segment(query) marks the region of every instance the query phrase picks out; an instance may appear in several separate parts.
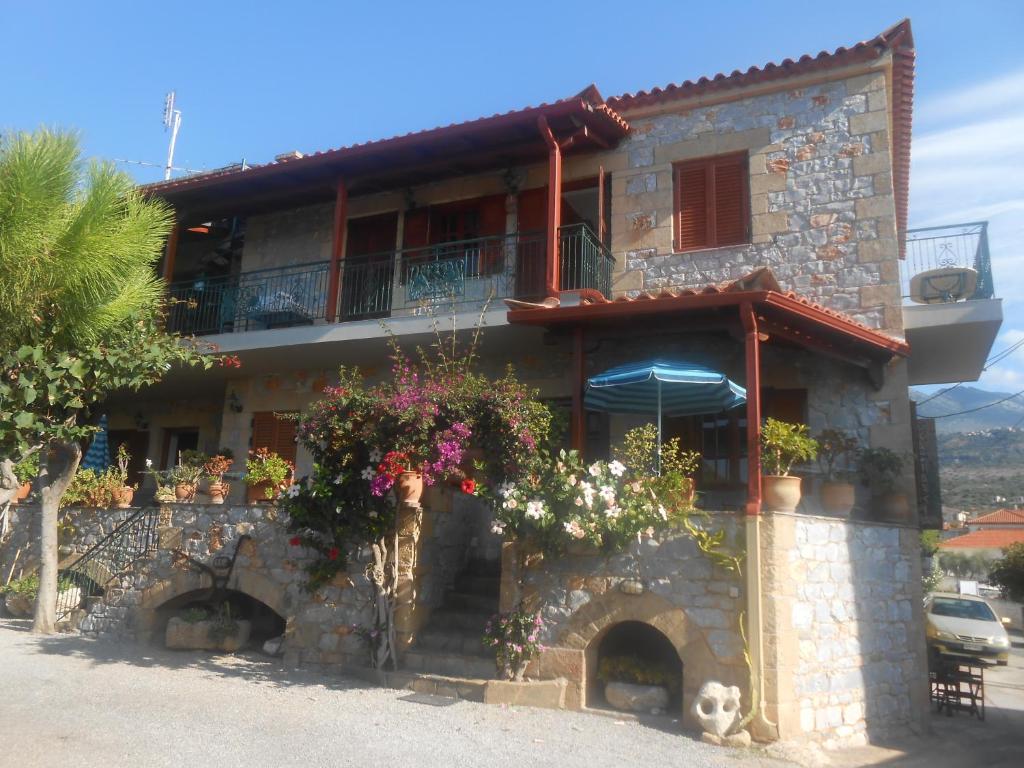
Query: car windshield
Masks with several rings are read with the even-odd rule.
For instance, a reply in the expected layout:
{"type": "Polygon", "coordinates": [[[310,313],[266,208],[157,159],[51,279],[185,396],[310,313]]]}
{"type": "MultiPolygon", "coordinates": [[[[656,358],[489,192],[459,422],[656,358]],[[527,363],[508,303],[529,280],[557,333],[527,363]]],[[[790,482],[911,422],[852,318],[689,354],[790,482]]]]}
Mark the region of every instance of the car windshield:
{"type": "Polygon", "coordinates": [[[996,621],[996,617],[985,602],[953,598],[937,597],[933,599],[930,612],[935,615],[983,621],[996,621]]]}

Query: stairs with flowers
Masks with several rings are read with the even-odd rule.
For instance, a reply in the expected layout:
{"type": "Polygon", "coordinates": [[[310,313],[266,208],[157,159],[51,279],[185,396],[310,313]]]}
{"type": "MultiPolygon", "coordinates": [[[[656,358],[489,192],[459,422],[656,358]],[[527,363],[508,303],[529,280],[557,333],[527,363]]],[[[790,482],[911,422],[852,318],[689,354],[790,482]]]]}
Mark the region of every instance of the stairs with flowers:
{"type": "Polygon", "coordinates": [[[463,678],[492,679],[496,671],[493,651],[483,644],[482,639],[486,623],[498,610],[500,583],[500,565],[496,562],[481,560],[471,560],[467,567],[456,577],[453,588],[448,591],[441,606],[434,610],[427,624],[420,632],[412,648],[404,654],[402,666],[405,671],[463,678]]]}

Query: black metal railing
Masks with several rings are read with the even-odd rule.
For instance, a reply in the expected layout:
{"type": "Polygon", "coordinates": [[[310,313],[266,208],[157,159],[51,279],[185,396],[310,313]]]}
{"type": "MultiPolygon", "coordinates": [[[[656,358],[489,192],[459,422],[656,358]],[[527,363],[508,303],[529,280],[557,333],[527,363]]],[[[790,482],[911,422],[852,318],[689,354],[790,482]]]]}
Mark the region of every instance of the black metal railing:
{"type": "Polygon", "coordinates": [[[172,283],[169,289],[168,329],[174,332],[201,335],[311,324],[326,314],[329,264],[325,261],[245,272],[239,275],[185,281],[172,283]]]}
{"type": "Polygon", "coordinates": [[[154,508],[143,508],[132,514],[70,565],[59,572],[59,585],[56,614],[59,621],[91,599],[102,596],[112,581],[126,573],[138,560],[155,550],[157,546],[157,529],[159,510],[154,508]]]}
{"type": "MultiPolygon", "coordinates": [[[[489,298],[538,298],[545,295],[546,237],[543,231],[490,236],[347,258],[342,265],[338,318],[342,321],[387,317],[399,311],[415,311],[424,304],[479,304],[489,298]]],[[[310,324],[326,316],[329,262],[320,262],[244,273],[234,276],[171,283],[168,329],[180,333],[202,335],[310,324]]],[[[614,257],[585,223],[560,228],[560,289],[565,290],[592,289],[610,297],[614,257]]]]}
{"type": "Polygon", "coordinates": [[[940,294],[948,289],[943,287],[950,284],[948,302],[960,299],[987,299],[995,296],[987,232],[987,221],[907,230],[905,258],[901,264],[901,293],[904,298],[911,298],[911,282],[915,276],[934,270],[971,269],[974,273],[974,288],[965,295],[959,284],[953,285],[954,278],[948,277],[935,278],[943,284],[924,287],[940,294]]]}

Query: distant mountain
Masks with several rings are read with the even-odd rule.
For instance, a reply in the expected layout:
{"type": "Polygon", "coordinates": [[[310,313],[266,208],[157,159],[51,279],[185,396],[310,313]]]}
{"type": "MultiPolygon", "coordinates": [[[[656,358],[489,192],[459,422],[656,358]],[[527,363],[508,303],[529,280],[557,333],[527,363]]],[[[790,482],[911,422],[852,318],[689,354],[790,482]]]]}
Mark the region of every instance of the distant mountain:
{"type": "MultiPolygon", "coordinates": [[[[1024,395],[990,407],[961,415],[935,419],[938,433],[962,433],[1024,426],[1024,395]]],[[[992,392],[968,386],[960,386],[936,397],[911,389],[911,399],[922,404],[918,406],[918,415],[924,417],[936,417],[975,409],[1008,398],[1012,393],[992,392]]]]}
{"type": "Polygon", "coordinates": [[[938,450],[943,504],[954,508],[981,511],[1019,503],[1024,499],[1024,429],[1005,428],[964,433],[946,433],[938,436],[938,450]]]}

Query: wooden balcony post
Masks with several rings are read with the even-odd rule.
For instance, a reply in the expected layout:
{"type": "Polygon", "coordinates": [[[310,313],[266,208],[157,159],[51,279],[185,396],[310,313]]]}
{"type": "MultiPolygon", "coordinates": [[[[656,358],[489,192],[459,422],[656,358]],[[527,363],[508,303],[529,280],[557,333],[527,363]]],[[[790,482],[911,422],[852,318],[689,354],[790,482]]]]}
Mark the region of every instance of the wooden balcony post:
{"type": "Polygon", "coordinates": [[[761,469],[760,424],[761,419],[760,374],[760,342],[755,311],[751,302],[745,302],[739,307],[745,340],[746,398],[748,470],[748,497],[745,511],[749,515],[759,515],[761,511],[762,496],[761,469]]]}
{"type": "Polygon", "coordinates": [[[585,446],[585,413],[583,400],[585,383],[584,334],[582,326],[577,326],[574,330],[571,374],[572,380],[572,391],[570,433],[571,447],[580,452],[582,457],[585,446]]]}
{"type": "Polygon", "coordinates": [[[166,244],[163,265],[162,276],[167,285],[172,282],[176,256],[181,227],[181,222],[180,218],[176,218],[173,226],[169,234],[166,244]]]}
{"type": "Polygon", "coordinates": [[[600,244],[605,246],[606,232],[605,207],[606,207],[605,190],[605,172],[602,164],[598,170],[598,230],[597,234],[600,244]]]}
{"type": "Polygon", "coordinates": [[[554,136],[545,118],[542,116],[537,119],[540,131],[549,148],[549,162],[546,243],[545,285],[548,296],[557,296],[559,291],[559,263],[561,211],[562,163],[561,147],[554,136]]]}
{"type": "Polygon", "coordinates": [[[328,286],[325,318],[327,322],[334,322],[338,312],[338,308],[341,283],[341,271],[347,227],[347,211],[348,195],[344,180],[339,180],[336,187],[336,197],[334,215],[331,257],[328,274],[328,286]]]}

